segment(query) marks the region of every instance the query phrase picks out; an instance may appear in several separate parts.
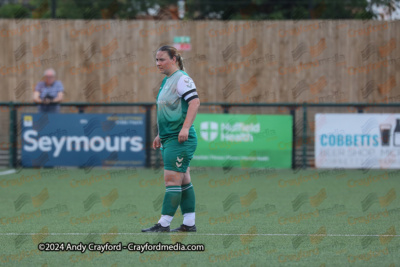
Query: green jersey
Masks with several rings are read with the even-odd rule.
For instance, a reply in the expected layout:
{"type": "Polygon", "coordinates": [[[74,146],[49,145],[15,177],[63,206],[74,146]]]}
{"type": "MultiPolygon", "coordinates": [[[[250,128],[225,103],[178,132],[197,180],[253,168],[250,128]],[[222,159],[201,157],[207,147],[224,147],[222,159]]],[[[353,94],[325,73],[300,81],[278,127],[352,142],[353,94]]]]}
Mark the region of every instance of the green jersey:
{"type": "MultiPolygon", "coordinates": [[[[181,70],[178,70],[169,77],[165,77],[161,85],[157,98],[157,122],[160,140],[175,136],[178,136],[182,128],[184,121],[185,121],[188,108],[188,103],[193,99],[198,97],[195,84],[188,74],[181,70]]],[[[190,128],[189,133],[195,133],[193,125],[190,128]]]]}

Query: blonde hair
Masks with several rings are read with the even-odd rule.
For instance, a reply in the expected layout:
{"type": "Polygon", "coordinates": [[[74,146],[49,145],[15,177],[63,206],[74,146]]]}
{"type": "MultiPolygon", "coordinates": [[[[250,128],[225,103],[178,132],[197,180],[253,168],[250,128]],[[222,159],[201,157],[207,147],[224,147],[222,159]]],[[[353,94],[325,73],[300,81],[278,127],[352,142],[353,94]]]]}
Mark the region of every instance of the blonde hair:
{"type": "Polygon", "coordinates": [[[167,45],[165,45],[161,47],[156,51],[162,51],[167,52],[171,60],[174,56],[175,57],[179,67],[179,69],[185,71],[185,69],[183,63],[183,58],[180,54],[175,47],[167,45]]]}

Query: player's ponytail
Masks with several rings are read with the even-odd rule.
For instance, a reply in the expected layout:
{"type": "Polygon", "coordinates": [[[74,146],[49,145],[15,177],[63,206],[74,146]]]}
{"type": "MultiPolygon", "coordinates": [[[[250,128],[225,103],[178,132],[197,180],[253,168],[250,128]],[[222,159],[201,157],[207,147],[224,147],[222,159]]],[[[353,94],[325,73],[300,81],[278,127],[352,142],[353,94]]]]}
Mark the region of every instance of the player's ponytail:
{"type": "Polygon", "coordinates": [[[176,48],[172,46],[166,45],[159,48],[158,51],[163,51],[167,52],[171,60],[174,56],[175,57],[178,64],[179,69],[185,71],[184,65],[183,64],[183,60],[182,56],[178,53],[176,48]]]}
{"type": "Polygon", "coordinates": [[[180,69],[183,70],[184,70],[183,61],[183,60],[182,56],[178,53],[177,52],[176,58],[180,69]]]}

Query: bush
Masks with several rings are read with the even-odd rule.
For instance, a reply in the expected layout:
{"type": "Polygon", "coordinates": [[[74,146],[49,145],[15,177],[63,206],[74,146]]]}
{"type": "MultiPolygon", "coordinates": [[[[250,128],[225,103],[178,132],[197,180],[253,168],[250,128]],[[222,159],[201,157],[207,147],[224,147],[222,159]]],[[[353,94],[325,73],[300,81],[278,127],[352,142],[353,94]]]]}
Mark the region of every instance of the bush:
{"type": "Polygon", "coordinates": [[[24,18],[30,18],[31,16],[30,10],[27,8],[19,4],[5,4],[0,7],[0,18],[15,18],[19,19],[24,18]]]}

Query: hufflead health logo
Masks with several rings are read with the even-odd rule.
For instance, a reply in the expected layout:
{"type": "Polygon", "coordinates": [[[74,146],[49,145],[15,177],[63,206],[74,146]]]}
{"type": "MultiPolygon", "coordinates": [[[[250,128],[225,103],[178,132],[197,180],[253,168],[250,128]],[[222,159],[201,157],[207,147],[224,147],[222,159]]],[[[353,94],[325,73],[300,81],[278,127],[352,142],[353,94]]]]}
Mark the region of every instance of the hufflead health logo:
{"type": "Polygon", "coordinates": [[[223,123],[211,122],[202,122],[200,126],[200,132],[202,139],[209,142],[213,141],[219,137],[219,141],[242,142],[253,142],[254,139],[252,134],[260,133],[260,123],[252,124],[246,124],[241,122],[237,122],[233,124],[229,123],[223,123]]]}
{"type": "Polygon", "coordinates": [[[201,137],[206,141],[212,141],[216,139],[218,135],[218,123],[214,122],[202,122],[200,126],[201,137]]]}

